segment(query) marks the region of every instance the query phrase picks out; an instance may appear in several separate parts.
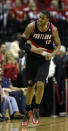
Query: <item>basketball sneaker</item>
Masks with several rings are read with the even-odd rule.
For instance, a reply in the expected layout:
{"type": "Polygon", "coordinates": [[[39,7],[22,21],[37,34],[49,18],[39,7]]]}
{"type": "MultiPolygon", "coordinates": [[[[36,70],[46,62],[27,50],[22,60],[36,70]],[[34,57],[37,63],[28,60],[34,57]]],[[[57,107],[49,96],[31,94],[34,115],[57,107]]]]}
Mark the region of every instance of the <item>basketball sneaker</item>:
{"type": "Polygon", "coordinates": [[[33,124],[39,124],[39,109],[34,109],[33,112],[33,119],[32,120],[33,124]]]}
{"type": "Polygon", "coordinates": [[[30,117],[29,112],[26,111],[24,114],[22,122],[22,126],[24,127],[28,125],[29,123],[29,121],[30,117]]]}

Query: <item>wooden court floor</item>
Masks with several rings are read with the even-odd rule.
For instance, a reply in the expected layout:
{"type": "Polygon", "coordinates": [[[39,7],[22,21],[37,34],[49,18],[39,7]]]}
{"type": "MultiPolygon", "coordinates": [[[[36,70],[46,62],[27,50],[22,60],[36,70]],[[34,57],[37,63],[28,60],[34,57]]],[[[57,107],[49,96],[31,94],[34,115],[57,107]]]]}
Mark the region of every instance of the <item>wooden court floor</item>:
{"type": "Polygon", "coordinates": [[[57,118],[51,117],[41,117],[40,120],[40,124],[37,126],[32,125],[32,123],[29,124],[31,125],[27,126],[29,127],[23,128],[21,125],[22,120],[10,120],[2,122],[0,122],[0,131],[68,131],[68,117],[55,117],[57,118]]]}

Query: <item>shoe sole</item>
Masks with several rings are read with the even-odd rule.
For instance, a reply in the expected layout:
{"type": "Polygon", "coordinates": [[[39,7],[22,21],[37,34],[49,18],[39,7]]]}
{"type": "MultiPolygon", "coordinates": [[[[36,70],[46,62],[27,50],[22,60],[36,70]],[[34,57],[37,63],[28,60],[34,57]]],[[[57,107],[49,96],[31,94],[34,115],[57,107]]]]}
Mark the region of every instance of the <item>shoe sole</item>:
{"type": "Polygon", "coordinates": [[[33,114],[31,115],[32,121],[32,123],[36,125],[40,124],[39,123],[38,119],[37,121],[33,118],[33,114]]]}
{"type": "Polygon", "coordinates": [[[27,122],[20,124],[24,127],[29,126],[27,125],[31,122],[27,121],[27,122]]]}
{"type": "Polygon", "coordinates": [[[34,121],[36,120],[32,119],[32,123],[38,125],[39,123],[39,121],[34,121]]]}

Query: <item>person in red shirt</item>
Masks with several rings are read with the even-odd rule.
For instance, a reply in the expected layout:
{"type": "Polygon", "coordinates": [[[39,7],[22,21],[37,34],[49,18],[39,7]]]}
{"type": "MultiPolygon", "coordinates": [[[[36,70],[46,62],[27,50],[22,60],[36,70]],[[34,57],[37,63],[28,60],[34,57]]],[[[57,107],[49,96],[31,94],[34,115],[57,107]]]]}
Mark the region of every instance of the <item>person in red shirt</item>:
{"type": "Polygon", "coordinates": [[[22,2],[22,7],[23,9],[26,13],[26,15],[29,11],[29,1],[27,0],[21,0],[22,2]]]}
{"type": "Polygon", "coordinates": [[[61,17],[62,17],[61,11],[59,10],[59,6],[58,1],[54,0],[51,1],[51,6],[50,6],[47,8],[45,9],[48,10],[50,13],[51,19],[54,25],[55,24],[57,26],[58,26],[58,22],[61,17]]]}
{"type": "Polygon", "coordinates": [[[7,28],[11,30],[13,34],[14,33],[19,33],[24,31],[25,25],[28,23],[25,22],[23,22],[27,20],[27,16],[25,11],[23,10],[22,3],[20,0],[17,0],[15,4],[15,7],[11,9],[10,13],[9,11],[8,23],[7,24],[7,28]]]}
{"type": "Polygon", "coordinates": [[[35,0],[37,7],[40,11],[43,10],[49,6],[50,6],[51,0],[35,0]]]}
{"type": "Polygon", "coordinates": [[[11,81],[15,81],[17,79],[18,73],[18,64],[16,60],[14,58],[11,52],[12,51],[7,51],[5,55],[5,59],[3,63],[4,77],[8,78],[6,79],[11,79],[11,81]]]}
{"type": "Polygon", "coordinates": [[[64,5],[64,6],[68,6],[68,0],[61,0],[64,5]]]}

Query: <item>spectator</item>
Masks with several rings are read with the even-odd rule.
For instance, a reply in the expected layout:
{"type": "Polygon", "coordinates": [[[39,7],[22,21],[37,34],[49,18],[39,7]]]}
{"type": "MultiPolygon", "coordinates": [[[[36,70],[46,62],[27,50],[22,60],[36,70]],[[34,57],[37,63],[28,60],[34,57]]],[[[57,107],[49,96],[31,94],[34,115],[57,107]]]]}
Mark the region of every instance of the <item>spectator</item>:
{"type": "Polygon", "coordinates": [[[40,11],[43,10],[49,6],[51,2],[51,0],[35,0],[35,1],[37,5],[37,7],[40,11]]]}
{"type": "Polygon", "coordinates": [[[7,51],[5,55],[5,59],[3,65],[4,73],[4,77],[9,78],[7,79],[11,79],[12,82],[15,82],[16,78],[17,80],[18,72],[18,63],[14,58],[11,52],[12,51],[7,51]]]}
{"type": "Polygon", "coordinates": [[[26,15],[29,11],[29,0],[20,0],[22,1],[22,5],[23,9],[26,13],[26,15]]]}
{"type": "Polygon", "coordinates": [[[5,0],[3,1],[4,9],[10,10],[8,9],[10,9],[14,7],[15,5],[15,1],[17,0],[5,0]]]}
{"type": "MultiPolygon", "coordinates": [[[[63,113],[61,112],[66,112],[65,107],[65,71],[64,67],[65,69],[64,65],[67,65],[65,64],[68,59],[68,58],[65,53],[66,53],[66,48],[62,45],[60,49],[60,52],[59,50],[57,54],[51,61],[49,71],[47,84],[45,90],[43,91],[47,93],[44,93],[43,99],[41,103],[40,110],[40,115],[43,116],[59,115],[60,115],[63,113]],[[54,99],[53,96],[54,98],[54,95],[55,95],[55,99],[56,97],[55,102],[56,103],[53,103],[54,99]],[[55,104],[54,107],[55,105],[55,110],[53,110],[53,104],[55,104]],[[57,93],[55,94],[52,93],[57,93]],[[41,108],[44,107],[43,109],[41,108]],[[56,81],[54,80],[56,79],[56,81]],[[54,78],[55,76],[55,79],[54,78]],[[51,104],[48,104],[49,103],[51,104]]],[[[65,114],[65,113],[63,114],[64,116],[65,114]]]]}
{"type": "Polygon", "coordinates": [[[25,19],[26,21],[27,17],[26,13],[23,9],[22,4],[20,0],[17,0],[15,4],[15,7],[11,9],[10,13],[9,14],[8,21],[7,25],[8,31],[12,31],[12,33],[22,33],[23,32],[25,27],[25,22],[27,25],[27,21],[24,22],[25,19]]]}
{"type": "Polygon", "coordinates": [[[56,1],[57,0],[52,0],[51,2],[51,6],[47,8],[46,9],[50,12],[51,18],[52,23],[57,26],[60,36],[61,40],[61,42],[64,46],[64,42],[65,44],[67,40],[67,23],[65,19],[65,16],[62,14],[64,14],[63,11],[62,12],[59,8],[59,5],[58,0],[56,1]],[[65,38],[66,36],[66,40],[65,38]],[[63,27],[63,25],[64,25],[64,26],[63,27]],[[62,30],[63,30],[63,31],[62,32],[62,30]]]}
{"type": "Polygon", "coordinates": [[[25,90],[21,88],[19,89],[17,88],[12,86],[11,83],[7,78],[3,77],[3,71],[1,67],[0,70],[1,68],[0,73],[2,81],[1,84],[2,84],[2,88],[7,92],[8,92],[9,96],[11,96],[12,98],[12,96],[16,99],[19,109],[19,111],[23,113],[26,109],[26,96],[25,96],[23,91],[25,90]]]}
{"type": "Polygon", "coordinates": [[[45,9],[49,11],[51,16],[51,20],[54,24],[54,25],[58,26],[58,22],[60,18],[61,20],[63,17],[60,10],[59,11],[59,7],[58,0],[56,1],[57,0],[52,0],[51,3],[51,5],[47,8],[45,9]]]}
{"type": "Polygon", "coordinates": [[[62,112],[65,112],[65,74],[64,63],[65,65],[64,60],[66,56],[65,54],[66,52],[66,48],[62,45],[56,56],[55,56],[53,60],[55,65],[56,65],[55,71],[55,75],[54,75],[56,79],[57,83],[56,88],[57,104],[56,113],[58,114],[62,112]]]}
{"type": "Polygon", "coordinates": [[[64,78],[64,72],[63,65],[63,61],[66,55],[65,56],[66,50],[67,49],[63,46],[61,46],[60,51],[59,50],[56,56],[55,56],[53,60],[56,65],[56,72],[55,76],[56,74],[56,79],[58,83],[61,83],[62,77],[64,78]],[[59,73],[60,71],[60,75],[59,73]]]}
{"type": "MultiPolygon", "coordinates": [[[[2,75],[3,73],[2,68],[0,68],[0,94],[3,99],[2,101],[1,110],[2,116],[5,117],[6,108],[7,109],[9,109],[10,116],[12,116],[16,118],[22,118],[22,116],[19,112],[18,106],[16,101],[14,97],[8,95],[10,94],[6,93],[3,89],[5,89],[1,86],[3,85],[2,80],[3,79],[2,75]]],[[[6,84],[5,87],[6,89],[6,84]]]]}
{"type": "Polygon", "coordinates": [[[68,4],[68,1],[66,0],[61,0],[64,7],[65,5],[67,8],[68,4]]]}
{"type": "MultiPolygon", "coordinates": [[[[3,102],[1,106],[1,112],[3,117],[5,117],[6,111],[8,108],[10,118],[14,118],[15,119],[24,117],[23,116],[23,115],[19,113],[19,109],[16,101],[14,97],[10,96],[7,97],[6,95],[1,97],[3,97],[3,102]]],[[[8,119],[8,118],[7,117],[7,119],[8,119]]]]}
{"type": "Polygon", "coordinates": [[[37,7],[35,2],[33,0],[31,3],[30,1],[29,8],[28,17],[31,22],[35,20],[39,17],[39,13],[40,13],[37,7]]]}

